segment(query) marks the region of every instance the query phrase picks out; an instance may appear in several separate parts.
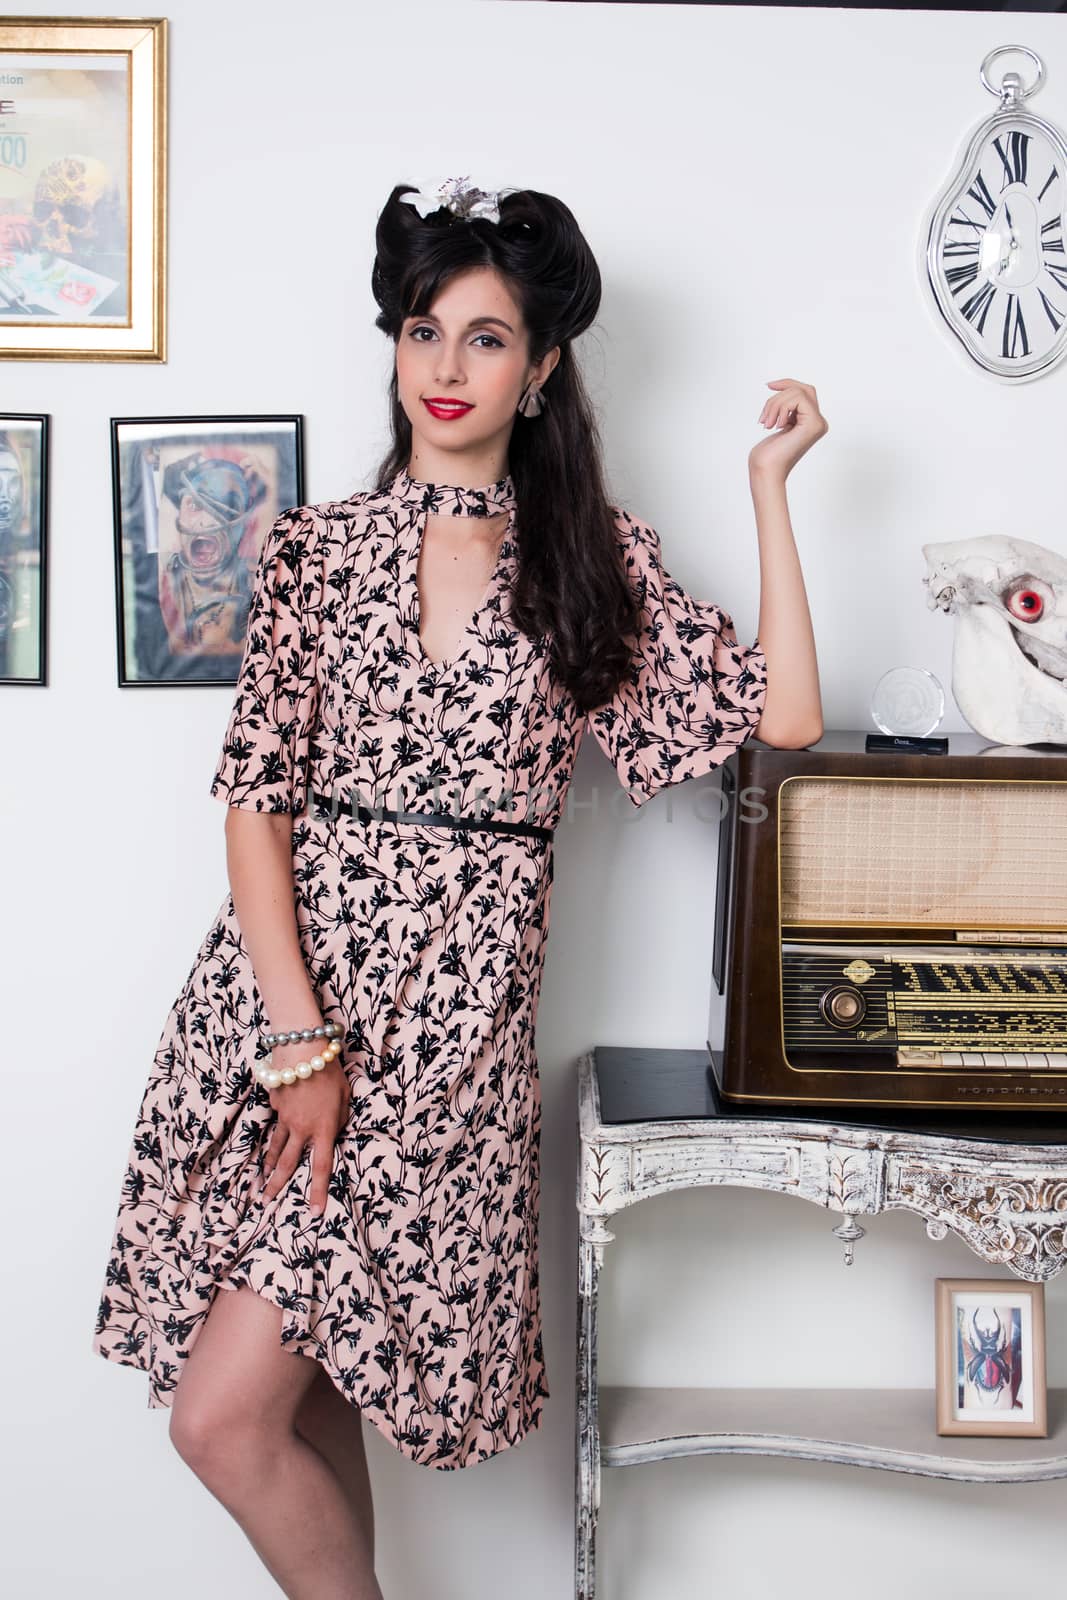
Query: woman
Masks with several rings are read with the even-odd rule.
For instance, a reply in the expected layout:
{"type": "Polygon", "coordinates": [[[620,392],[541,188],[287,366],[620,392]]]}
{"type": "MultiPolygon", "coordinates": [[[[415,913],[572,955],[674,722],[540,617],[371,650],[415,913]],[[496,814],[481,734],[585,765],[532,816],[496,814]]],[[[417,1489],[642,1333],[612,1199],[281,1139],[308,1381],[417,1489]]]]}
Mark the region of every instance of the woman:
{"type": "Polygon", "coordinates": [[[398,185],[380,214],[372,287],[396,355],[391,391],[393,444],[372,491],[283,513],[264,542],[237,689],[212,792],[225,803],[229,889],[167,1022],[136,1125],[94,1341],[98,1353],[149,1373],[149,1405],[172,1407],[171,1434],[178,1451],[238,1521],[287,1595],[378,1597],[361,1413],[413,1461],[445,1470],[472,1465],[516,1443],[540,1421],[547,1388],[541,1341],[538,1259],[540,1093],[534,1036],[553,873],[552,840],[584,729],[590,726],[636,806],[663,788],[714,768],[753,731],[773,745],[803,746],[822,734],[814,644],[783,488],[788,469],[826,429],[810,386],[780,379],[760,419],[773,432],[749,457],[761,558],[760,641],[739,648],[728,613],[689,596],[665,571],[655,530],[605,499],[597,432],[571,348],[599,310],[599,270],[568,207],[534,190],[489,195],[455,179],[426,195],[398,185]]]}

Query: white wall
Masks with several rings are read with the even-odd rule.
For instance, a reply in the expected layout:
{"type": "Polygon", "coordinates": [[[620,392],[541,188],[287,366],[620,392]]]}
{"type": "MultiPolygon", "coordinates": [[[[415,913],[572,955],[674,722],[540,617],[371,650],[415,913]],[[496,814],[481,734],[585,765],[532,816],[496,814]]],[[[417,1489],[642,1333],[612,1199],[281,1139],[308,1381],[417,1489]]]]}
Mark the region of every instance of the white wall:
{"type": "MultiPolygon", "coordinates": [[[[616,496],[658,527],[675,576],[731,609],[743,638],[756,632],[759,569],[745,462],[771,378],[814,382],[832,430],[794,472],[788,489],[817,634],[827,727],[865,726],[868,689],[890,664],[925,663],[950,684],[951,624],[924,607],[922,541],[1011,528],[1062,540],[1062,375],[1012,389],[966,367],[921,297],[913,261],[916,230],[966,131],[995,107],[976,77],[987,50],[1016,37],[1043,54],[1050,78],[1034,109],[1063,123],[1067,25],[1059,16],[642,5],[352,4],[171,0],[170,360],[164,365],[6,363],[0,373],[3,408],[53,414],[50,688],[3,690],[5,765],[5,1351],[10,1590],[29,1597],[264,1597],[277,1591],[239,1532],[175,1455],[139,1372],[108,1365],[88,1350],[128,1139],[159,1029],[225,888],[221,806],[207,794],[230,703],[227,690],[116,688],[108,417],[297,410],[307,415],[307,499],[339,498],[362,484],[383,446],[388,342],[374,328],[369,282],[374,219],[392,184],[452,171],[555,191],[573,207],[601,263],[606,288],[599,325],[583,342],[616,496]]],[[[367,1428],[387,1600],[564,1600],[571,1588],[575,1213],[574,1058],[594,1043],[700,1046],[707,1007],[715,832],[694,815],[699,785],[683,786],[635,815],[605,806],[615,777],[591,740],[580,758],[572,798],[601,801],[561,828],[538,1048],[544,1083],[542,1245],[550,1397],[542,1430],[494,1461],[450,1475],[412,1465],[367,1428]]],[[[847,1273],[827,1214],[764,1194],[710,1190],[663,1197],[618,1218],[603,1277],[603,1381],[932,1384],[932,1278],[982,1270],[957,1242],[935,1245],[903,1214],[874,1219],[847,1273]]],[[[600,1552],[604,1600],[805,1597],[966,1595],[979,1600],[1058,1581],[1063,1549],[1061,1486],[975,1487],[813,1464],[725,1458],[669,1462],[605,1475],[600,1552]]],[[[1050,1381],[1064,1383],[1065,1281],[1049,1286],[1050,1381]]]]}

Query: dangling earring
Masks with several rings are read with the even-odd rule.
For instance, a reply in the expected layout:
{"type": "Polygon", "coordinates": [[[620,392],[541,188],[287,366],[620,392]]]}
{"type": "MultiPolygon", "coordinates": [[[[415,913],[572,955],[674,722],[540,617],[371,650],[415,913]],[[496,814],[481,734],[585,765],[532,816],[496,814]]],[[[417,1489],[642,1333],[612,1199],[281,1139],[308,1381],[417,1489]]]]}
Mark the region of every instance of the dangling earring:
{"type": "Polygon", "coordinates": [[[546,403],[539,389],[532,381],[525,390],[517,408],[518,413],[526,417],[537,417],[544,409],[546,403]]]}

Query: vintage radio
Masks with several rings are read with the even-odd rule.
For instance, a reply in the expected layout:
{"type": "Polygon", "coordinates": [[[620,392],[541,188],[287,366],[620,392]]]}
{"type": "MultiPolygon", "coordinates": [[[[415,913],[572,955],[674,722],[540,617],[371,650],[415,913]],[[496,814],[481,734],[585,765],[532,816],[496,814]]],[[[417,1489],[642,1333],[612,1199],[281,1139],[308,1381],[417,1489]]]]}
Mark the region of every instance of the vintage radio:
{"type": "Polygon", "coordinates": [[[708,1045],[720,1093],[726,1101],[849,1106],[879,1105],[1067,1112],[1067,751],[994,745],[974,734],[950,736],[948,755],[865,752],[862,732],[829,732],[809,750],[779,750],[750,739],[724,763],[708,1045]]]}

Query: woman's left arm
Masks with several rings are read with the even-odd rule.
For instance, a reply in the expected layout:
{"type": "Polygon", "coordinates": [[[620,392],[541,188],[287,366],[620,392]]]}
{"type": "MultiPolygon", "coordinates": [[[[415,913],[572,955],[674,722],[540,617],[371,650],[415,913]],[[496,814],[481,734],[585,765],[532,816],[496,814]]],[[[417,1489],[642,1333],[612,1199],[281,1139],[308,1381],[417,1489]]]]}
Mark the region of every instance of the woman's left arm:
{"type": "Polygon", "coordinates": [[[784,378],[767,385],[778,392],[767,399],[759,422],[778,431],[756,444],[749,454],[749,473],[759,548],[761,591],[758,634],[767,665],[767,691],[762,714],[753,731],[756,738],[778,748],[802,748],[816,742],[824,733],[815,643],[803,577],[787,504],[786,479],[794,464],[829,428],[820,412],[814,387],[784,378]]]}

